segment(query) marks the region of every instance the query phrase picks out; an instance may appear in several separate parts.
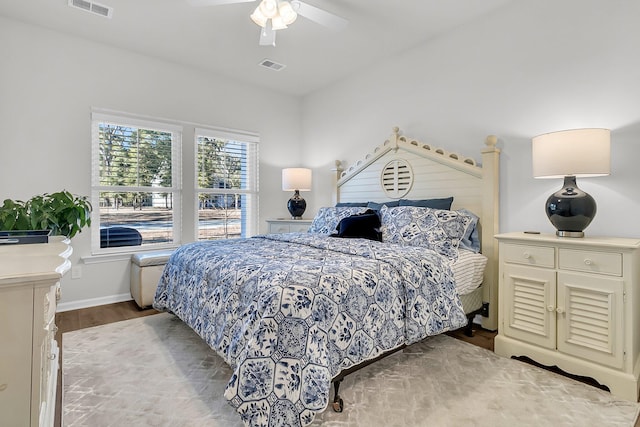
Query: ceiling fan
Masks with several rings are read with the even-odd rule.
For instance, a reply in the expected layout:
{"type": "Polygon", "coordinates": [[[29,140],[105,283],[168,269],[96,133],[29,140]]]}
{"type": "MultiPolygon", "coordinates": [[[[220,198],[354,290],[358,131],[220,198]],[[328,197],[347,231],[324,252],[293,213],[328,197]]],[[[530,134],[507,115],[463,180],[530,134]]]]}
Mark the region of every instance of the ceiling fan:
{"type": "MultiPolygon", "coordinates": [[[[257,25],[261,27],[259,44],[263,46],[275,46],[275,38],[277,30],[284,29],[289,25],[295,21],[298,15],[331,29],[338,31],[344,29],[349,22],[343,18],[299,0],[261,0],[259,4],[250,16],[257,25]]],[[[192,6],[215,6],[227,4],[244,3],[253,2],[256,0],[186,0],[192,6]]]]}

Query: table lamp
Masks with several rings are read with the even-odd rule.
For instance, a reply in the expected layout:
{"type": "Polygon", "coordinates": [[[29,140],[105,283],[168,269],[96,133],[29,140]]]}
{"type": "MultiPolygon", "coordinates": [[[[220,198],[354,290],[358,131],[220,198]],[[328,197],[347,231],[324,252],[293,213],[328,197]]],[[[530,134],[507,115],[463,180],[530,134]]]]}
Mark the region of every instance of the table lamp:
{"type": "Polygon", "coordinates": [[[282,187],[283,191],[294,191],[294,195],[288,200],[287,207],[292,219],[301,219],[306,207],[306,202],[300,195],[300,191],[311,191],[311,181],[312,173],[311,169],[303,168],[287,168],[282,170],[282,187]]]}
{"type": "Polygon", "coordinates": [[[596,213],[596,204],[594,198],[578,188],[576,181],[576,177],[588,177],[605,176],[610,174],[610,129],[587,128],[554,132],[537,136],[532,139],[533,174],[535,178],[564,178],[563,188],[552,194],[547,200],[545,208],[547,216],[557,230],[556,235],[562,237],[584,237],[584,230],[592,221],[596,213]]]}

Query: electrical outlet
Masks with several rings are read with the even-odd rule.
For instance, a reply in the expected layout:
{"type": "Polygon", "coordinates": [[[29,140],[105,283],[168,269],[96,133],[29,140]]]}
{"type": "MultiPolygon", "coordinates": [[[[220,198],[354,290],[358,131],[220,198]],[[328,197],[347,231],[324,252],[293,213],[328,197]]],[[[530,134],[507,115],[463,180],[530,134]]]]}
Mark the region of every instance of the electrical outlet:
{"type": "Polygon", "coordinates": [[[74,279],[78,279],[82,277],[82,267],[80,266],[76,266],[71,268],[71,278],[74,279]]]}

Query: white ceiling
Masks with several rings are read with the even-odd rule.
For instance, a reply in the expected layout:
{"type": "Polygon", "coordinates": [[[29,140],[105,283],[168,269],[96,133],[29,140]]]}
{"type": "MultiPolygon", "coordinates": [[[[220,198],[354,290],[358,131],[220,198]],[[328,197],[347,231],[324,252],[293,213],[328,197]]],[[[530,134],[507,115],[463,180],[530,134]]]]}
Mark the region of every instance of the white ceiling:
{"type": "Polygon", "coordinates": [[[319,89],[346,76],[428,41],[467,22],[475,20],[513,0],[310,0],[306,2],[347,19],[350,23],[344,31],[336,32],[301,17],[287,29],[277,32],[277,47],[258,46],[259,28],[248,18],[258,2],[202,7],[191,7],[186,0],[97,0],[95,2],[114,8],[113,17],[109,19],[88,13],[68,6],[68,0],[0,0],[0,16],[44,27],[71,35],[212,72],[287,94],[299,96],[319,89]],[[265,58],[284,64],[287,68],[277,72],[257,65],[265,58]]]}

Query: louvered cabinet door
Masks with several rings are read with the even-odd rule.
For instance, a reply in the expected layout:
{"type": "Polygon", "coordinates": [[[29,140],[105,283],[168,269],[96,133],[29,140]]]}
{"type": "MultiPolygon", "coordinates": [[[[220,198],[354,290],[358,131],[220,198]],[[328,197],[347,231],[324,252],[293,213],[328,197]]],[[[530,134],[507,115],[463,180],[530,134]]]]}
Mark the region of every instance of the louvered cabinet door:
{"type": "Polygon", "coordinates": [[[613,395],[637,402],[640,394],[640,238],[595,237],[563,238],[548,234],[513,233],[498,234],[500,275],[499,292],[499,329],[494,342],[495,353],[505,357],[526,356],[546,366],[556,366],[568,373],[592,378],[609,388],[613,395]]]}
{"type": "Polygon", "coordinates": [[[624,291],[622,279],[596,275],[562,272],[558,272],[557,306],[556,310],[558,317],[558,340],[557,347],[559,351],[598,363],[617,368],[623,368],[624,318],[624,309],[623,305],[624,291]]]}
{"type": "Polygon", "coordinates": [[[556,274],[555,270],[507,264],[503,264],[503,287],[500,292],[504,292],[504,328],[503,333],[507,336],[539,346],[551,349],[556,349],[556,274]]]}

